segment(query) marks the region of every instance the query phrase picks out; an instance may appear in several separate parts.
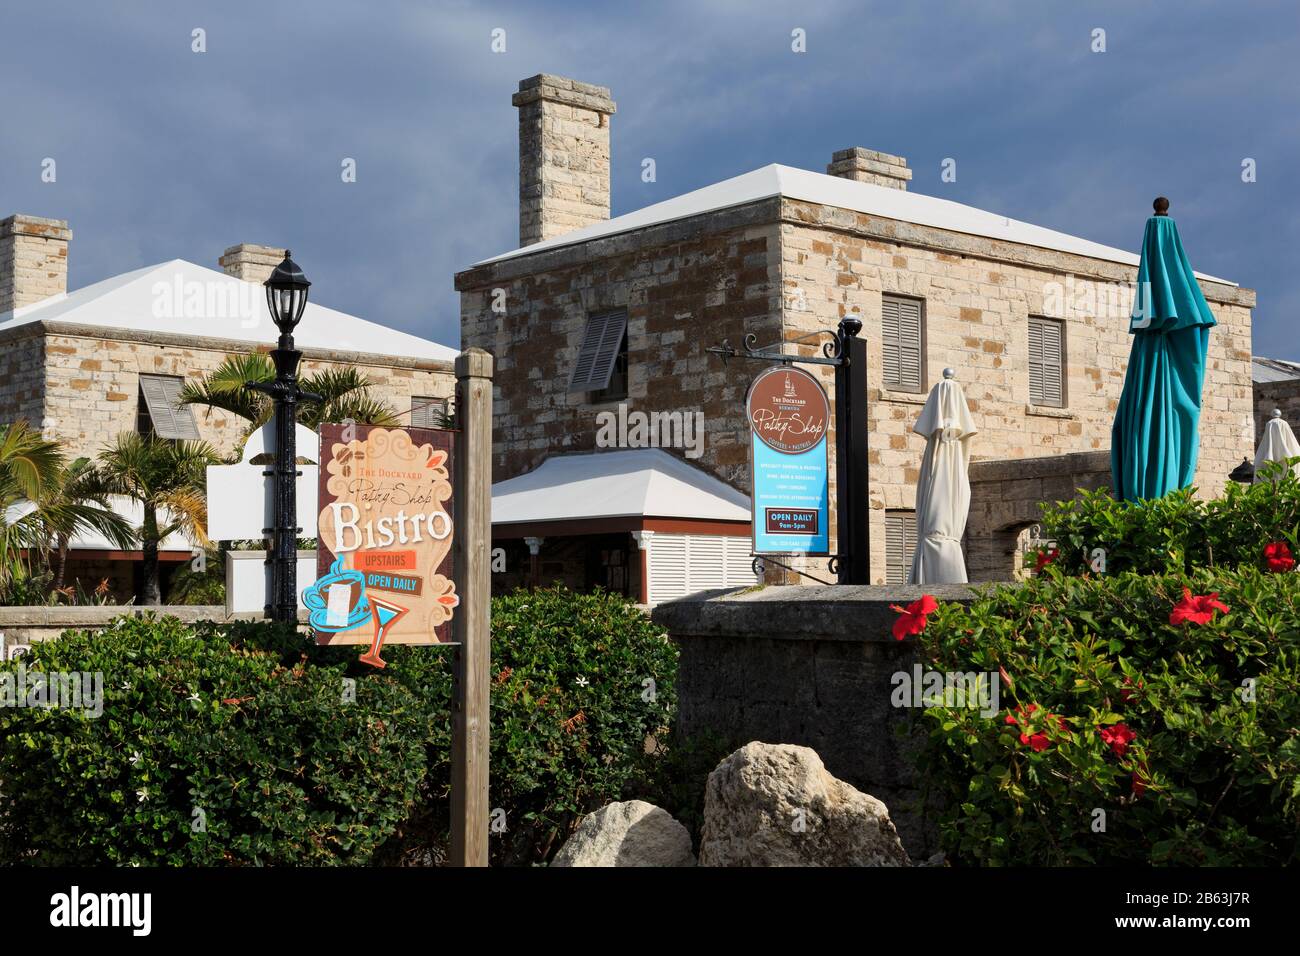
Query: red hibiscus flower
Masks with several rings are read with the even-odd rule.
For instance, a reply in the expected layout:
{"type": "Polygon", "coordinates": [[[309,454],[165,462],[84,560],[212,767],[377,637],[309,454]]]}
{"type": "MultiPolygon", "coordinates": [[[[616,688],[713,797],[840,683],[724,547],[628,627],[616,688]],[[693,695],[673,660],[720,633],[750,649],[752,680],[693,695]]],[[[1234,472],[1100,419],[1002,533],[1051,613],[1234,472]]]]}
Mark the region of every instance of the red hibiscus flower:
{"type": "Polygon", "coordinates": [[[1041,573],[1046,566],[1054,562],[1059,555],[1059,549],[1052,549],[1049,551],[1040,551],[1037,555],[1035,573],[1041,573]]]}
{"type": "Polygon", "coordinates": [[[1279,573],[1289,571],[1295,566],[1296,562],[1286,542],[1282,541],[1274,541],[1266,545],[1263,555],[1270,571],[1279,573]]]}
{"type": "Polygon", "coordinates": [[[1099,734],[1104,743],[1108,745],[1117,758],[1123,759],[1129,746],[1136,737],[1136,733],[1123,722],[1106,727],[1098,727],[1099,734]]]}
{"type": "Polygon", "coordinates": [[[910,604],[905,609],[897,605],[890,607],[901,615],[894,623],[892,631],[895,639],[902,641],[906,636],[920,634],[928,625],[928,614],[932,613],[937,610],[938,604],[935,598],[929,595],[923,595],[921,599],[910,604]]]}
{"type": "Polygon", "coordinates": [[[1189,588],[1184,587],[1184,596],[1182,601],[1175,605],[1170,615],[1170,624],[1175,625],[1194,623],[1200,625],[1210,623],[1216,610],[1227,615],[1230,609],[1218,600],[1218,591],[1208,595],[1192,595],[1189,588]]]}
{"type": "Polygon", "coordinates": [[[1069,727],[1062,717],[1043,710],[1040,716],[1035,716],[1039,710],[1038,704],[1029,704],[1028,707],[1017,706],[1015,713],[1009,713],[1005,719],[1005,724],[1020,727],[1019,741],[1023,745],[1028,746],[1036,752],[1042,752],[1050,747],[1052,742],[1049,731],[1053,726],[1061,736],[1069,736],[1069,727]]]}

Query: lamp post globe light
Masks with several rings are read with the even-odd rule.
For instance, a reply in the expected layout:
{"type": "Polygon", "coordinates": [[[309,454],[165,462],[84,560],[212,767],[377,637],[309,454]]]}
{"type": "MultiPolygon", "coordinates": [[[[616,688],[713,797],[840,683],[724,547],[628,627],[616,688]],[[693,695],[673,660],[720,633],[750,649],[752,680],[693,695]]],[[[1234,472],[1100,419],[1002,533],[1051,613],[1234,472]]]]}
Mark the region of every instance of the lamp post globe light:
{"type": "Polygon", "coordinates": [[[311,284],[286,248],[284,259],[264,283],[269,312],[279,331],[277,346],[271,353],[277,376],[270,382],[248,382],[246,387],[271,396],[274,410],[275,454],[269,475],[273,477],[273,526],[263,530],[268,539],[268,563],[271,567],[271,584],[265,613],[275,621],[297,622],[296,540],[301,529],[297,523],[296,483],[297,471],[296,436],[297,406],[300,401],[323,401],[322,396],[302,391],[298,386],[297,372],[302,353],[295,348],[293,333],[304,313],[311,284]]]}

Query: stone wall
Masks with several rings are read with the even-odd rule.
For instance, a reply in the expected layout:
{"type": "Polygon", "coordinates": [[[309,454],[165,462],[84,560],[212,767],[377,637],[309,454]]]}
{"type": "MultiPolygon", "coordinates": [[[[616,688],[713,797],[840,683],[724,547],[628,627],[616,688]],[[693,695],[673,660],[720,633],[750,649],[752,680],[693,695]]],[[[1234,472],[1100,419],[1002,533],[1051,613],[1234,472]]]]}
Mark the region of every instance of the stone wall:
{"type": "Polygon", "coordinates": [[[0,345],[0,425],[24,419],[35,428],[40,428],[43,412],[42,399],[44,378],[45,344],[44,337],[37,332],[15,336],[0,345]]]}
{"type": "MultiPolygon", "coordinates": [[[[607,408],[565,391],[589,313],[625,306],[629,313],[629,408],[650,411],[705,411],[706,453],[695,463],[747,493],[750,488],[743,397],[759,365],[739,360],[726,367],[704,349],[725,339],[738,346],[753,331],[760,346],[832,329],[850,312],[862,316],[869,352],[871,580],[885,579],[885,510],[912,510],[925,439],[911,431],[927,393],[949,365],[956,369],[980,432],[971,445],[975,460],[1021,459],[1107,450],[1131,345],[1127,319],[1135,267],[897,221],[796,200],[774,198],[645,229],[480,266],[460,274],[463,345],[484,348],[498,357],[494,413],[494,481],[534,468],[550,454],[594,448],[597,413],[607,408]],[[914,395],[884,388],[881,367],[881,301],[886,293],[924,300],[924,389],[914,395]],[[1050,408],[1029,403],[1028,317],[1056,317],[1064,322],[1064,405],[1050,408]]],[[[1203,406],[1197,487],[1204,496],[1218,495],[1241,456],[1254,453],[1250,329],[1254,292],[1218,283],[1201,283],[1219,324],[1211,335],[1203,406]]],[[[786,349],[818,356],[824,338],[786,349]]],[[[833,397],[831,369],[811,368],[833,397]]]]}
{"type": "Polygon", "coordinates": [[[727,365],[705,350],[727,338],[738,347],[752,331],[763,345],[780,339],[775,227],[751,224],[763,211],[742,210],[708,220],[715,230],[704,232],[699,223],[681,222],[637,236],[620,236],[470,270],[456,276],[461,293],[462,348],[480,347],[495,357],[493,481],[500,481],[533,469],[551,454],[595,449],[599,412],[617,412],[619,401],[592,405],[591,394],[566,391],[590,313],[626,306],[628,313],[628,410],[703,412],[705,428],[703,456],[691,462],[743,489],[748,490],[748,446],[743,404],[748,384],[759,366],[738,360],[727,365]],[[503,302],[505,312],[492,311],[495,301],[503,302]]]}
{"type": "MultiPolygon", "coordinates": [[[[1111,429],[1131,346],[1127,317],[1137,268],[1073,255],[902,223],[801,201],[783,201],[781,233],[783,312],[787,338],[836,325],[848,312],[862,315],[869,356],[868,389],[870,428],[872,581],[884,581],[884,510],[915,509],[915,489],[926,440],[911,431],[930,388],[941,379],[944,367],[955,367],[979,431],[971,444],[973,459],[1021,459],[1109,449],[1111,429]],[[882,381],[880,329],[882,296],[889,293],[923,300],[924,346],[923,392],[915,394],[887,390],[882,381]],[[1066,375],[1063,408],[1036,406],[1029,403],[1027,342],[1030,315],[1064,319],[1066,375]]],[[[1204,281],[1200,284],[1219,323],[1211,335],[1203,402],[1197,486],[1204,497],[1219,495],[1232,468],[1250,451],[1253,434],[1250,313],[1254,292],[1204,281]]]]}
{"type": "Polygon", "coordinates": [[[520,246],[556,237],[610,217],[610,116],[617,110],[608,89],[553,75],[541,74],[520,82],[511,102],[519,109],[520,246]]]}
{"type": "MultiPolygon", "coordinates": [[[[218,367],[228,354],[247,351],[249,345],[228,340],[187,340],[172,336],[78,327],[52,322],[44,324],[44,401],[39,420],[43,433],[64,440],[66,454],[93,456],[113,442],[119,431],[136,431],[139,406],[139,374],[182,376],[193,382],[218,367]]],[[[372,394],[390,403],[398,413],[409,413],[413,396],[448,398],[454,394],[455,380],[450,363],[362,354],[327,353],[304,349],[303,376],[336,367],[355,367],[374,383],[372,394]]],[[[194,415],[201,436],[224,454],[235,450],[246,428],[245,420],[221,411],[194,407],[194,415]]]]}
{"type": "MultiPolygon", "coordinates": [[[[1255,438],[1256,446],[1262,437],[1264,428],[1275,408],[1280,409],[1284,417],[1300,438],[1300,379],[1280,381],[1255,383],[1254,388],[1255,438]]],[[[1253,450],[1249,457],[1253,463],[1254,457],[1253,450]]]]}
{"type": "Polygon", "coordinates": [[[0,316],[67,291],[67,263],[68,245],[72,237],[67,221],[16,214],[0,220],[0,316]]]}
{"type": "MultiPolygon", "coordinates": [[[[7,649],[16,644],[25,644],[57,637],[66,630],[104,628],[120,616],[139,618],[147,616],[174,617],[186,623],[206,621],[264,620],[263,612],[243,612],[228,614],[223,606],[181,605],[167,605],[153,608],[125,606],[0,607],[0,645],[7,649]]],[[[299,623],[307,623],[307,612],[299,609],[299,623]]]]}
{"type": "Polygon", "coordinates": [[[1029,530],[1041,520],[1041,503],[1068,500],[1076,497],[1078,490],[1094,490],[1111,487],[1110,451],[1073,453],[1051,457],[973,462],[970,468],[971,504],[967,525],[965,546],[968,577],[972,582],[1007,581],[1018,577],[1021,571],[1021,559],[1032,538],[1029,530]]]}
{"type": "Polygon", "coordinates": [[[703,592],[656,607],[651,619],[666,628],[680,649],[677,732],[681,739],[719,735],[729,747],[756,741],[804,745],[816,750],[831,773],[885,802],[912,859],[925,859],[937,849],[935,836],[920,805],[920,786],[908,755],[921,729],[917,710],[892,706],[893,674],[910,671],[917,660],[912,641],[897,642],[890,631],[897,615],[889,605],[910,603],[925,591],[944,601],[972,601],[973,593],[966,587],[812,587],[703,592]]]}

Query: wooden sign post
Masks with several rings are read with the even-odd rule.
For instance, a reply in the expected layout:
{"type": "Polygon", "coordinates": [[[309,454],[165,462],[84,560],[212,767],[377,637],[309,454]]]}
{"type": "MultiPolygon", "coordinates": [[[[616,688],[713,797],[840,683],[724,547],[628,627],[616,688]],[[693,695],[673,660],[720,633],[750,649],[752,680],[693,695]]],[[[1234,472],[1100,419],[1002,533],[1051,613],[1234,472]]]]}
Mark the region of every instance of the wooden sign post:
{"type": "Polygon", "coordinates": [[[453,543],[454,576],[462,601],[453,623],[456,661],[453,691],[451,804],[451,864],[455,866],[488,866],[489,823],[490,617],[492,384],[493,362],[491,354],[471,347],[456,358],[457,396],[456,413],[460,430],[458,453],[453,463],[456,494],[453,500],[454,524],[458,530],[453,543]]]}

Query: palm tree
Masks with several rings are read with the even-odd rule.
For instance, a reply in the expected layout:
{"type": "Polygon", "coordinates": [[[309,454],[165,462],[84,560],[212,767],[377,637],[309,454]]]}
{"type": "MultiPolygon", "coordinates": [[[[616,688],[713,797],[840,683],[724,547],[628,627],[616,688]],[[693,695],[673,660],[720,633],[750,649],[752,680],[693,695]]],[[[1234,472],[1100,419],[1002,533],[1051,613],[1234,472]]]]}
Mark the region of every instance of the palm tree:
{"type": "Polygon", "coordinates": [[[206,467],[221,460],[207,442],[176,442],[123,431],[112,447],[100,453],[99,462],[103,485],[109,493],[131,498],[142,505],[142,523],[135,532],[143,551],[143,586],[142,603],[153,606],[161,603],[158,550],[160,542],[173,533],[183,533],[201,546],[207,546],[205,485],[206,467]]]}
{"type": "MultiPolygon", "coordinates": [[[[273,404],[267,395],[245,388],[245,382],[271,382],[275,377],[275,368],[269,356],[261,352],[228,355],[220,366],[197,383],[186,382],[180,395],[180,403],[224,410],[250,422],[249,432],[271,421],[273,404]]],[[[390,405],[370,394],[371,382],[353,368],[334,368],[300,379],[300,388],[325,397],[324,403],[304,402],[297,406],[297,422],[317,431],[322,423],[350,420],[357,423],[391,426],[399,424],[398,415],[390,405]]]]}
{"type": "Polygon", "coordinates": [[[47,554],[56,543],[60,550],[59,575],[61,581],[68,543],[80,531],[97,531],[119,547],[130,547],[134,541],[129,524],[113,511],[104,493],[96,490],[93,469],[85,458],[66,466],[57,441],[47,439],[23,421],[10,425],[0,425],[0,586],[8,583],[14,575],[30,570],[32,554],[47,554]]]}

